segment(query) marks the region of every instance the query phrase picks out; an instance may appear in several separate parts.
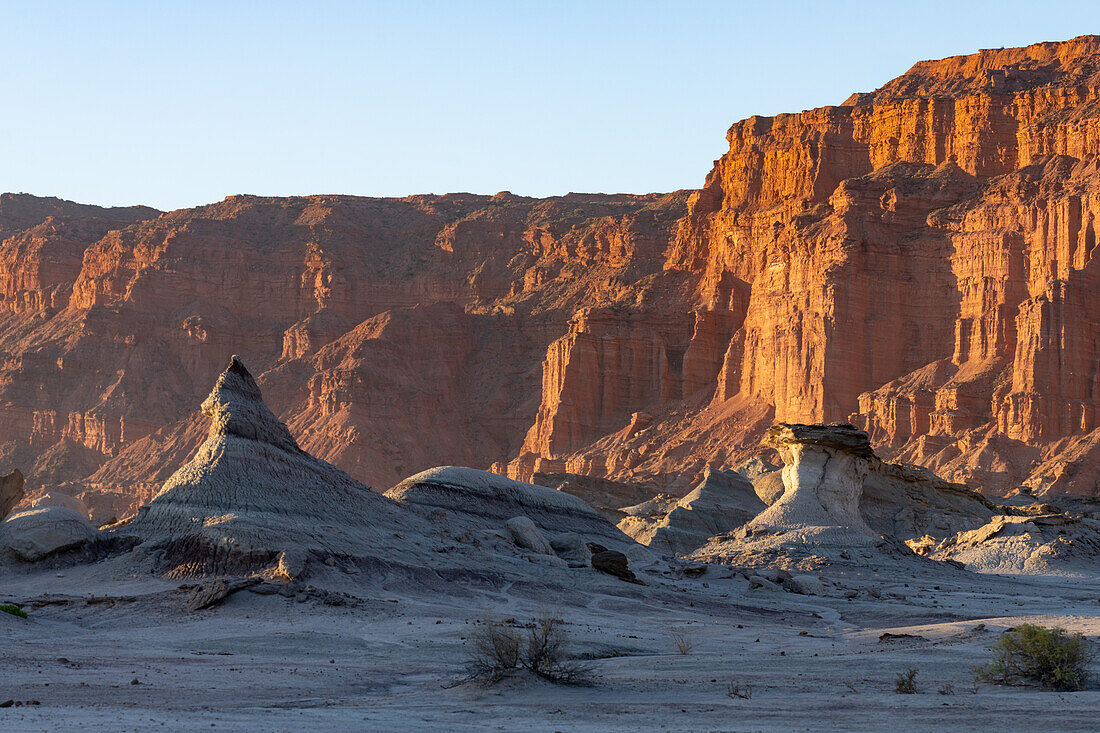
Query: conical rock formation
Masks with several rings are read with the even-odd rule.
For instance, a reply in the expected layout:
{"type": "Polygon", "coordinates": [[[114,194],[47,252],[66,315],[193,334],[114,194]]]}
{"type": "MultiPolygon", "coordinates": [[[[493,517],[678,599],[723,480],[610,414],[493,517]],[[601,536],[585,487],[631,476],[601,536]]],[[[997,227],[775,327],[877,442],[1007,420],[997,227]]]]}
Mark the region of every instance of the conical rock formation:
{"type": "Polygon", "coordinates": [[[158,495],[124,531],[145,540],[138,550],[153,555],[158,570],[177,576],[252,571],[268,568],[283,575],[298,572],[309,558],[372,558],[405,563],[420,554],[412,541],[394,536],[404,530],[415,535],[426,522],[330,465],[303,452],[287,429],[264,403],[256,382],[235,356],[202,405],[202,412],[211,418],[209,434],[193,458],[166,481],[158,495]]]}

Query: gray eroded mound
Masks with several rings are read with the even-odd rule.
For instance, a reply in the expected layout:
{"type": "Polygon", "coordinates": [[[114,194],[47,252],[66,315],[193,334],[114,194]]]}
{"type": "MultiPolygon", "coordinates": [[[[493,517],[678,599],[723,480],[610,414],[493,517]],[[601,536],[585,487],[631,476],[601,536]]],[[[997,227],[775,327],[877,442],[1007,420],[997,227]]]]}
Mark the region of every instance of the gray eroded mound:
{"type": "Polygon", "coordinates": [[[508,519],[525,515],[550,539],[568,533],[580,534],[586,541],[600,544],[610,549],[622,549],[637,546],[634,542],[581,499],[566,492],[516,481],[494,473],[464,467],[444,466],[424,471],[408,478],[386,492],[386,496],[401,503],[446,511],[449,520],[487,528],[501,528],[508,519]]]}
{"type": "Polygon", "coordinates": [[[11,559],[24,562],[34,562],[55,554],[80,547],[97,537],[98,532],[85,517],[68,507],[51,506],[35,508],[15,514],[0,524],[0,561],[11,559]]]}
{"type": "Polygon", "coordinates": [[[977,529],[961,532],[936,544],[931,536],[909,544],[917,551],[939,560],[948,559],[963,563],[969,570],[986,573],[1050,575],[1093,575],[1100,556],[1100,520],[1062,514],[1042,514],[1034,516],[1015,516],[1003,515],[992,517],[989,523],[977,529]]]}
{"type": "Polygon", "coordinates": [[[235,356],[202,405],[202,412],[212,419],[208,437],[191,460],[170,477],[152,503],[118,533],[142,539],[137,551],[152,555],[157,571],[175,575],[195,575],[252,571],[274,566],[291,573],[311,557],[372,558],[400,563],[413,562],[424,552],[409,537],[428,533],[425,521],[394,502],[374,492],[335,467],[302,451],[286,428],[265,405],[256,382],[235,356]]]}
{"type": "Polygon", "coordinates": [[[879,534],[902,540],[907,540],[927,535],[944,538],[959,532],[977,528],[988,522],[997,511],[996,506],[980,495],[962,485],[944,481],[923,467],[888,463],[876,459],[871,462],[869,473],[865,479],[859,506],[861,514],[869,526],[879,534]]]}
{"type": "Polygon", "coordinates": [[[619,523],[619,528],[639,542],[660,553],[675,554],[687,554],[704,545],[711,536],[736,529],[759,514],[767,507],[757,496],[751,483],[739,473],[708,469],[695,489],[663,512],[659,512],[661,503],[650,500],[652,511],[647,514],[642,511],[643,505],[623,509],[628,516],[619,523]]]}

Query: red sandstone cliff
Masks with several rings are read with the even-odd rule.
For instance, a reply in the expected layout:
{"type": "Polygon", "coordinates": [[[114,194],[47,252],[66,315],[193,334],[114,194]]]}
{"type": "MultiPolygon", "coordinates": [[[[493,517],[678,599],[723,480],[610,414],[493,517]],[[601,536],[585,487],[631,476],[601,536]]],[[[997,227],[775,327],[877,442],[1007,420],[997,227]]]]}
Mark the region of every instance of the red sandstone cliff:
{"type": "Polygon", "coordinates": [[[540,473],[577,473],[680,490],[695,483],[705,466],[730,467],[759,451],[757,438],[772,421],[852,420],[869,430],[880,453],[930,466],[947,477],[995,494],[1022,482],[1047,490],[1099,493],[1100,306],[1096,305],[1096,217],[1100,210],[1100,37],[923,62],[873,93],[854,95],[841,106],[737,122],[727,136],[729,147],[697,192],[641,196],[571,195],[547,199],[459,194],[388,199],[324,196],[277,199],[242,196],[189,210],[104,209],[24,196],[0,196],[0,459],[25,470],[30,491],[60,486],[110,513],[137,503],[197,446],[202,431],[184,420],[229,354],[237,353],[259,373],[265,396],[306,447],[381,490],[417,470],[444,463],[490,466],[525,479],[540,473]]]}
{"type": "MultiPolygon", "coordinates": [[[[923,62],[874,93],[853,95],[843,106],[737,122],[728,133],[729,149],[690,201],[666,260],[667,271],[690,273],[697,285],[691,300],[697,324],[689,340],[662,338],[668,356],[648,373],[648,381],[667,379],[663,371],[691,370],[681,401],[650,392],[618,407],[622,430],[632,409],[656,413],[640,443],[621,432],[615,440],[584,447],[554,437],[577,435],[578,408],[593,387],[612,378],[594,365],[587,378],[567,379],[577,359],[592,359],[579,334],[571,333],[549,349],[545,371],[543,407],[511,472],[522,476],[542,466],[606,472],[613,478],[670,476],[664,483],[683,487],[682,476],[744,457],[755,436],[748,428],[767,409],[779,420],[828,421],[851,419],[871,431],[878,448],[994,493],[1020,482],[1093,494],[1097,486],[1065,475],[1091,475],[1100,385],[1100,348],[1093,282],[1100,143],[1100,37],[923,62]],[[722,450],[706,446],[723,432],[727,437],[722,450]]],[[[633,333],[601,349],[639,348],[633,333]]],[[[606,403],[585,412],[591,431],[606,403]]]]}

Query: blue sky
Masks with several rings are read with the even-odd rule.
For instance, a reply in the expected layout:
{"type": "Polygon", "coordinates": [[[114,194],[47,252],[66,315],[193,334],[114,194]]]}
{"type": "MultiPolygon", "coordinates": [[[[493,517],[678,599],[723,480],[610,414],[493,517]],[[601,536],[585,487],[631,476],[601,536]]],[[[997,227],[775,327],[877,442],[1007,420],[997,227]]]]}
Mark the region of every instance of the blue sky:
{"type": "Polygon", "coordinates": [[[737,2],[285,2],[10,2],[0,0],[0,76],[4,101],[0,119],[0,189],[113,205],[143,203],[167,209],[207,203],[235,193],[399,195],[461,191],[554,195],[572,191],[643,192],[698,187],[724,147],[724,131],[737,119],[841,103],[852,91],[870,91],[922,59],[1100,32],[1100,4],[1089,2],[737,2]]]}

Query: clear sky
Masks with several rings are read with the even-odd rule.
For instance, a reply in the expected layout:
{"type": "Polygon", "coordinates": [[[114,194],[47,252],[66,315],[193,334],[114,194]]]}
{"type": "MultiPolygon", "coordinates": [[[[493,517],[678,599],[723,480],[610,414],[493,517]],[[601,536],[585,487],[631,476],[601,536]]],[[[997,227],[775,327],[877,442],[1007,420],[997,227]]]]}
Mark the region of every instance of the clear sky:
{"type": "Polygon", "coordinates": [[[918,60],[1100,32],[1100,3],[1045,0],[987,2],[895,0],[868,2],[574,2],[570,1],[448,2],[199,1],[0,2],[0,189],[112,205],[142,203],[166,209],[211,202],[236,193],[279,195],[326,193],[381,195],[461,191],[554,195],[570,191],[645,192],[698,187],[724,147],[724,132],[736,119],[841,103],[851,92],[873,90],[918,60]]]}

